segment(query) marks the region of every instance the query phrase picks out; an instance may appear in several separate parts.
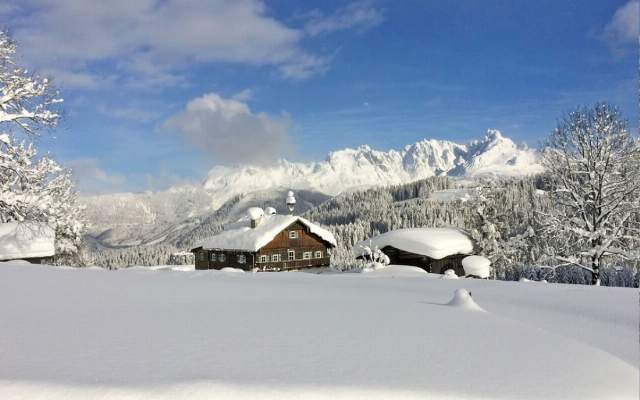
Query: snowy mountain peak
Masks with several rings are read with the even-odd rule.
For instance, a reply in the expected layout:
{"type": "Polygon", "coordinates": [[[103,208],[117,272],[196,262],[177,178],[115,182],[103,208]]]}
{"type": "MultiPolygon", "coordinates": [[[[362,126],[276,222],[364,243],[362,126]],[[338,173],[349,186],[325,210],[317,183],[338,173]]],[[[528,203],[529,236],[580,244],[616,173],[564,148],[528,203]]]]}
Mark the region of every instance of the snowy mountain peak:
{"type": "Polygon", "coordinates": [[[162,242],[193,226],[199,216],[210,214],[235,197],[242,195],[236,203],[228,203],[233,209],[227,211],[230,215],[245,211],[248,206],[261,205],[283,206],[287,190],[296,190],[296,197],[304,192],[309,199],[299,198],[297,209],[301,212],[325,200],[327,196],[336,195],[344,191],[383,185],[401,184],[433,176],[443,175],[469,177],[481,175],[520,175],[541,172],[535,151],[520,147],[496,130],[489,130],[483,139],[465,145],[446,140],[424,139],[398,150],[380,151],[365,145],[331,152],[324,161],[304,163],[291,162],[283,159],[271,166],[259,167],[248,165],[239,167],[217,166],[211,169],[202,185],[182,185],[163,192],[151,193],[128,193],[83,197],[83,202],[90,212],[91,230],[97,245],[124,246],[162,242]]]}
{"type": "Polygon", "coordinates": [[[204,188],[211,193],[214,208],[235,195],[249,193],[261,190],[286,188],[311,190],[331,195],[335,195],[346,190],[379,185],[400,184],[432,176],[444,175],[461,176],[474,176],[486,174],[511,175],[520,175],[536,173],[541,171],[535,151],[519,147],[511,140],[495,129],[489,129],[482,140],[474,141],[466,145],[444,140],[425,139],[406,146],[401,150],[382,151],[373,149],[368,145],[361,145],[355,149],[349,148],[329,153],[324,162],[297,163],[283,160],[272,166],[257,168],[252,166],[234,167],[217,166],[210,170],[207,178],[204,183],[204,188]]]}

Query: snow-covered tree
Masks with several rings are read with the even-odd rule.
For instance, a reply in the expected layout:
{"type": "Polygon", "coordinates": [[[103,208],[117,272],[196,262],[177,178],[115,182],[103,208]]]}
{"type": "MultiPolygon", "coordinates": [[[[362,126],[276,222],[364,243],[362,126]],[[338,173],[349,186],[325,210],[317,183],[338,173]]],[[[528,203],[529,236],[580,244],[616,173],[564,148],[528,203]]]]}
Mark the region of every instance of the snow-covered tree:
{"type": "Polygon", "coordinates": [[[548,173],[552,196],[556,204],[553,212],[541,214],[546,236],[565,238],[566,248],[555,257],[562,262],[578,266],[592,272],[592,284],[600,285],[600,268],[604,257],[631,257],[631,251],[640,241],[640,228],[638,224],[640,209],[640,142],[627,131],[626,125],[616,108],[602,102],[591,108],[580,108],[565,117],[548,139],[542,162],[548,173]]]}
{"type": "Polygon", "coordinates": [[[63,257],[68,257],[78,252],[82,239],[84,228],[82,209],[78,204],[77,197],[69,170],[65,169],[47,156],[36,158],[37,152],[33,146],[22,143],[16,143],[6,134],[0,134],[0,222],[21,221],[34,221],[45,222],[54,227],[56,234],[56,254],[63,257]]]}
{"type": "Polygon", "coordinates": [[[24,68],[17,66],[15,62],[15,55],[17,48],[16,42],[4,31],[0,31],[0,122],[5,130],[15,128],[28,134],[34,134],[41,129],[55,127],[61,115],[56,110],[57,105],[64,100],[59,99],[56,92],[52,90],[49,79],[37,77],[24,68]]]}
{"type": "MultiPolygon", "coordinates": [[[[498,182],[492,180],[484,182],[477,190],[476,197],[471,203],[476,215],[476,220],[470,232],[477,248],[478,254],[487,257],[492,263],[492,275],[494,279],[499,278],[504,279],[504,275],[510,271],[515,265],[531,262],[536,258],[532,253],[533,239],[535,235],[532,214],[521,207],[515,205],[523,200],[516,197],[525,193],[535,192],[535,187],[520,180],[509,180],[498,182]],[[522,187],[516,192],[510,192],[515,187],[522,187]],[[503,276],[497,276],[498,271],[503,276]]],[[[536,208],[540,207],[540,201],[535,196],[528,201],[536,208]]]]}
{"type": "Polygon", "coordinates": [[[83,234],[84,226],[81,210],[77,202],[77,197],[69,171],[47,156],[37,157],[37,151],[33,145],[15,139],[20,135],[25,138],[30,138],[37,134],[39,130],[54,127],[59,119],[59,114],[55,110],[56,105],[62,101],[50,87],[49,80],[30,74],[27,70],[16,65],[14,60],[17,44],[4,32],[0,32],[0,222],[19,221],[33,221],[44,222],[53,227],[56,233],[56,255],[66,259],[78,253],[83,234]]]}

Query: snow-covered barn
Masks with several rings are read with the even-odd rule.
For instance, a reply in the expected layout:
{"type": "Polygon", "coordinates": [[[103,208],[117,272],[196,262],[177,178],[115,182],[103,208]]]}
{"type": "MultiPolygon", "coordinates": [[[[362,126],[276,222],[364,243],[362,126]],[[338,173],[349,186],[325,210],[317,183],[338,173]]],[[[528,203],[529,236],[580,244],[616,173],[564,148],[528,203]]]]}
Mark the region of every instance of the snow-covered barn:
{"type": "Polygon", "coordinates": [[[239,268],[245,270],[278,271],[313,267],[328,266],[330,262],[330,249],[336,247],[336,241],[332,233],[301,217],[290,215],[277,215],[274,208],[267,208],[266,212],[260,208],[254,207],[249,209],[247,215],[221,232],[205,240],[191,250],[195,255],[195,269],[221,269],[226,267],[239,268]]]}
{"type": "Polygon", "coordinates": [[[54,230],[46,224],[31,222],[22,223],[16,222],[0,223],[0,261],[19,260],[24,260],[34,263],[44,263],[51,262],[55,253],[55,248],[54,244],[55,234],[54,230]]]}
{"type": "Polygon", "coordinates": [[[410,265],[419,267],[429,272],[442,274],[449,269],[453,269],[458,276],[466,276],[462,262],[464,258],[473,253],[474,247],[473,241],[464,231],[453,228],[412,228],[393,230],[355,244],[353,248],[354,255],[359,258],[366,258],[366,248],[377,248],[390,258],[390,264],[410,265]]]}

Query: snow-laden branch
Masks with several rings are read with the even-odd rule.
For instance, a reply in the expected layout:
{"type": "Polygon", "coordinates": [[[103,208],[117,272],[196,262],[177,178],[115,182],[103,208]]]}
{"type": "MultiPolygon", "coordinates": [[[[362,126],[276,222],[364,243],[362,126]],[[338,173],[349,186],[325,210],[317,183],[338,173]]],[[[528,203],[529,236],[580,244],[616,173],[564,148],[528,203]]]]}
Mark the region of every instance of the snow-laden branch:
{"type": "Polygon", "coordinates": [[[0,31],[0,124],[11,124],[18,127],[28,134],[35,134],[39,129],[55,127],[60,117],[59,113],[55,109],[57,104],[62,103],[62,99],[58,98],[57,93],[51,89],[49,78],[41,78],[29,73],[26,69],[15,66],[14,60],[16,49],[15,43],[6,33],[0,31]]]}

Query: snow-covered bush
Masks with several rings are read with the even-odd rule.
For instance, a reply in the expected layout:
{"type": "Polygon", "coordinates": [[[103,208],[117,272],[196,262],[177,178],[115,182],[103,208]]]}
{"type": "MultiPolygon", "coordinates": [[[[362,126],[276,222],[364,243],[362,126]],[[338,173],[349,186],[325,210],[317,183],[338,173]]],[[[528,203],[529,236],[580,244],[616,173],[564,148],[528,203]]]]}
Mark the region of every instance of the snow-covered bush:
{"type": "Polygon", "coordinates": [[[169,255],[169,259],[167,263],[169,265],[193,265],[195,262],[195,258],[193,253],[186,251],[182,251],[180,252],[175,252],[169,255]]]}
{"type": "Polygon", "coordinates": [[[456,271],[452,269],[448,269],[443,273],[442,278],[443,279],[459,279],[458,275],[454,272],[456,271]]]}
{"type": "Polygon", "coordinates": [[[384,267],[390,264],[390,260],[388,256],[381,251],[377,246],[372,247],[370,246],[362,246],[362,260],[363,264],[361,268],[362,271],[367,271],[379,269],[384,267]]]}

